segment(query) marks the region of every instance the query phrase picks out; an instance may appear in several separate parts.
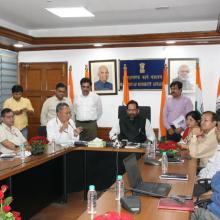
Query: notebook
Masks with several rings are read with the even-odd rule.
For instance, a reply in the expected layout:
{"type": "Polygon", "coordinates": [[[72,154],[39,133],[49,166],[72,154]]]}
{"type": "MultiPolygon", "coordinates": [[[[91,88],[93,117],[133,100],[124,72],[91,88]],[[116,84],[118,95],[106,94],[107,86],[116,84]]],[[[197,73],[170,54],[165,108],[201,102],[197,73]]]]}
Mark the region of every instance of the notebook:
{"type": "Polygon", "coordinates": [[[131,154],[131,155],[124,159],[123,161],[128,177],[129,185],[132,191],[136,192],[137,194],[141,194],[153,196],[158,197],[163,197],[167,196],[171,188],[171,185],[166,183],[145,182],[144,183],[140,174],[140,171],[138,167],[136,156],[135,154],[131,154]]]}
{"type": "Polygon", "coordinates": [[[159,209],[163,209],[176,210],[189,211],[193,211],[194,207],[194,205],[193,200],[185,200],[185,202],[183,203],[178,202],[170,198],[162,198],[159,200],[158,207],[159,209]]]}

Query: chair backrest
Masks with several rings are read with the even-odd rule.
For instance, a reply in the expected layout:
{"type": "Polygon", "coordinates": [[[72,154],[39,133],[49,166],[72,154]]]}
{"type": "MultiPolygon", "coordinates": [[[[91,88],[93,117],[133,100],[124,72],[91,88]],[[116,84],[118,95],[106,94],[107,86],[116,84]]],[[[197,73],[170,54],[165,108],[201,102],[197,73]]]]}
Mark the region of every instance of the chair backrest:
{"type": "MultiPolygon", "coordinates": [[[[151,107],[149,106],[139,106],[139,114],[144,117],[148,119],[150,122],[151,120],[151,107]]],[[[122,115],[126,114],[127,107],[125,106],[119,106],[118,109],[118,117],[119,119],[122,115]]]]}
{"type": "Polygon", "coordinates": [[[47,133],[46,126],[40,126],[38,129],[38,135],[41,136],[47,137],[47,133]]]}

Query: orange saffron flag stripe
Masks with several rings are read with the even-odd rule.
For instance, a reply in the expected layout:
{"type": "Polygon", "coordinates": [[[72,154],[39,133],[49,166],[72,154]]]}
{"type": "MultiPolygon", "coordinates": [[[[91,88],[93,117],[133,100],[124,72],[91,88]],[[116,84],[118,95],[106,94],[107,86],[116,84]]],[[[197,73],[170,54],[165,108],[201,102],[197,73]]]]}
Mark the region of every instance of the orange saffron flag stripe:
{"type": "Polygon", "coordinates": [[[166,129],[164,125],[163,114],[165,104],[166,100],[167,93],[168,79],[167,66],[165,63],[164,67],[163,76],[162,89],[161,100],[160,117],[160,132],[162,137],[165,136],[166,136],[166,129]]]}
{"type": "Polygon", "coordinates": [[[72,76],[72,66],[70,66],[69,69],[69,84],[68,82],[69,86],[69,96],[72,103],[73,103],[74,99],[73,83],[72,76]]]}

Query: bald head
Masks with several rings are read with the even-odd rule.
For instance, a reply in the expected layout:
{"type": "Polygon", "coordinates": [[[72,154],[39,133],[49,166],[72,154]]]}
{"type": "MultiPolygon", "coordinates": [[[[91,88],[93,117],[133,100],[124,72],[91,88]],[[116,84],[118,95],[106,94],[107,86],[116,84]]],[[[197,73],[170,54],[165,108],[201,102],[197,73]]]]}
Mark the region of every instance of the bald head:
{"type": "Polygon", "coordinates": [[[98,70],[98,72],[99,80],[103,82],[107,82],[107,81],[109,77],[109,72],[107,66],[103,65],[101,65],[98,70]]]}

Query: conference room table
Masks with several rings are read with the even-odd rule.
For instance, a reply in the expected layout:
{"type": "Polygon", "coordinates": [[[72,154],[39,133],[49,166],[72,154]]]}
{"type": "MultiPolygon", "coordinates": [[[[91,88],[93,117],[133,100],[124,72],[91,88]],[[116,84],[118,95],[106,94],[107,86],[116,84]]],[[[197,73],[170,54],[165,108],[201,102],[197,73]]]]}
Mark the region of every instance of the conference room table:
{"type": "MultiPolygon", "coordinates": [[[[40,210],[48,205],[52,202],[68,202],[68,193],[74,191],[84,190],[86,194],[90,181],[94,181],[96,177],[92,175],[92,179],[87,178],[91,172],[92,174],[94,164],[90,163],[89,158],[94,159],[94,154],[99,154],[100,163],[103,163],[102,170],[105,170],[109,165],[108,163],[105,167],[105,159],[108,155],[106,153],[110,154],[111,158],[110,162],[112,163],[112,157],[114,154],[119,152],[128,155],[132,152],[143,153],[145,149],[115,149],[111,147],[102,148],[92,147],[64,147],[56,145],[54,150],[49,144],[44,154],[35,156],[28,157],[22,160],[16,157],[12,160],[4,160],[0,159],[0,184],[5,184],[9,185],[9,194],[13,196],[14,199],[12,205],[13,210],[21,212],[23,219],[28,219],[40,210]]],[[[112,177],[108,179],[104,185],[99,187],[103,189],[110,186],[115,180],[115,174],[111,168],[112,177]]],[[[97,157],[95,162],[97,163],[97,157]]]]}
{"type": "MultiPolygon", "coordinates": [[[[168,195],[185,195],[192,196],[193,192],[193,188],[195,180],[196,175],[197,159],[185,160],[183,164],[169,164],[169,172],[182,173],[187,173],[189,177],[188,181],[170,180],[162,180],[158,177],[161,175],[161,166],[152,166],[144,164],[143,157],[138,162],[141,173],[143,180],[149,182],[170,183],[172,186],[171,190],[168,195]]],[[[145,220],[143,219],[152,220],[186,220],[191,218],[191,212],[186,211],[166,210],[157,208],[159,200],[158,198],[142,195],[140,196],[141,204],[141,212],[138,214],[132,214],[132,219],[137,220],[145,220]]],[[[129,213],[121,207],[119,202],[115,200],[115,193],[113,189],[114,185],[100,197],[97,202],[97,211],[96,215],[104,214],[109,211],[115,211],[119,213],[125,212],[129,213]]],[[[86,211],[76,220],[87,220],[92,219],[96,216],[90,216],[86,211]]],[[[128,178],[126,172],[123,178],[125,183],[125,187],[128,188],[128,178]]],[[[132,194],[128,192],[127,194],[132,194]]]]}

